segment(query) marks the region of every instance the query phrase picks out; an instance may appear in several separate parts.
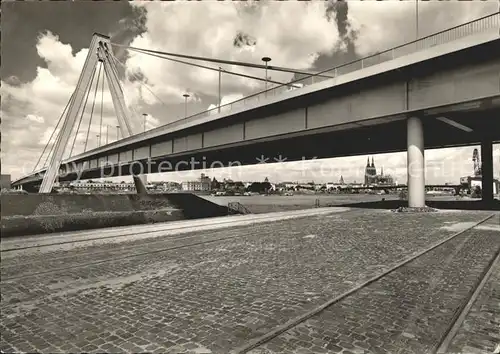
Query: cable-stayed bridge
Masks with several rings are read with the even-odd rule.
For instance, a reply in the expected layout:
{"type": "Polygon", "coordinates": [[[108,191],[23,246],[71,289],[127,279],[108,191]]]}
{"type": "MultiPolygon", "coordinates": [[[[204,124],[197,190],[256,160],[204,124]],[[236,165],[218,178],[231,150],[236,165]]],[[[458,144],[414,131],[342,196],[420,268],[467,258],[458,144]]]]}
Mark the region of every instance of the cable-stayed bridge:
{"type": "MultiPolygon", "coordinates": [[[[103,35],[94,35],[78,84],[59,121],[49,142],[32,174],[14,181],[14,186],[41,184],[39,192],[49,194],[56,179],[97,178],[101,176],[133,175],[139,192],[144,189],[139,175],[172,170],[226,166],[235,161],[239,164],[291,161],[310,158],[321,158],[408,150],[408,179],[410,205],[421,206],[424,202],[424,149],[480,143],[483,164],[484,194],[488,198],[488,182],[492,177],[492,142],[500,140],[500,129],[493,129],[500,118],[500,15],[496,13],[361,59],[317,73],[273,66],[197,57],[130,47],[126,49],[226,74],[235,75],[266,82],[266,90],[222,106],[219,87],[219,105],[211,110],[206,110],[148,131],[140,131],[140,117],[126,104],[117,68],[124,66],[113,54],[112,46],[119,46],[103,35]],[[121,139],[91,149],[88,145],[90,124],[102,121],[96,100],[102,92],[105,78],[111,94],[121,139]],[[251,67],[267,71],[262,78],[185,61],[181,59],[251,67]],[[83,153],[73,155],[76,135],[80,131],[84,109],[90,96],[93,100],[83,153]],[[300,79],[285,83],[268,79],[267,70],[283,71],[301,75],[300,79]]],[[[103,137],[101,128],[99,138],[103,137]]]]}

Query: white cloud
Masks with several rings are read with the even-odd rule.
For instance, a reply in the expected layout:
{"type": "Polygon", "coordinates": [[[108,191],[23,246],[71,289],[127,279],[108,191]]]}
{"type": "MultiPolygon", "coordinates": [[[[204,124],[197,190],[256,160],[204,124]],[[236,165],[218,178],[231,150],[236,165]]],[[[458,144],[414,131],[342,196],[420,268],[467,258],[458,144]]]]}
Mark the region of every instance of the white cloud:
{"type": "MultiPolygon", "coordinates": [[[[133,6],[144,6],[147,10],[146,33],[138,37],[132,42],[130,46],[156,50],[241,61],[261,63],[261,57],[268,56],[272,58],[272,64],[300,68],[310,67],[314,61],[314,53],[329,53],[335,46],[338,36],[335,24],[326,20],[324,3],[276,2],[265,3],[254,11],[249,11],[248,7],[226,2],[171,3],[159,2],[143,3],[135,2],[133,6]],[[251,50],[234,49],[233,42],[238,31],[249,35],[257,41],[255,47],[251,50]]],[[[140,69],[154,90],[167,103],[182,102],[182,95],[186,90],[205,95],[215,95],[217,91],[218,72],[199,68],[194,68],[131,51],[127,64],[130,71],[140,69]]],[[[248,89],[263,88],[264,84],[248,79],[224,74],[222,82],[222,89],[224,94],[234,93],[235,89],[242,86],[248,89]]],[[[238,68],[222,65],[227,70],[235,70],[255,76],[262,76],[262,70],[238,68]]],[[[288,81],[293,75],[285,73],[273,73],[273,79],[280,81],[288,81]]],[[[216,68],[216,64],[205,64],[216,68]]]]}
{"type": "Polygon", "coordinates": [[[28,114],[26,117],[27,120],[37,123],[44,123],[44,118],[41,116],[40,116],[33,114],[28,114]]]}
{"type": "MultiPolygon", "coordinates": [[[[231,107],[227,106],[224,106],[235,101],[237,101],[243,98],[243,94],[237,94],[232,94],[224,96],[221,99],[221,104],[220,102],[221,108],[221,112],[229,111],[231,107]]],[[[214,115],[214,114],[218,114],[218,111],[214,109],[218,106],[214,104],[210,104],[206,110],[210,110],[209,114],[214,115]]]]}
{"type": "Polygon", "coordinates": [[[39,37],[37,48],[38,55],[46,61],[48,70],[56,79],[56,82],[63,82],[73,86],[76,82],[78,80],[79,72],[83,66],[86,56],[87,58],[88,49],[83,49],[74,56],[73,57],[71,45],[61,43],[58,36],[51,33],[52,32],[47,32],[39,37]]]}

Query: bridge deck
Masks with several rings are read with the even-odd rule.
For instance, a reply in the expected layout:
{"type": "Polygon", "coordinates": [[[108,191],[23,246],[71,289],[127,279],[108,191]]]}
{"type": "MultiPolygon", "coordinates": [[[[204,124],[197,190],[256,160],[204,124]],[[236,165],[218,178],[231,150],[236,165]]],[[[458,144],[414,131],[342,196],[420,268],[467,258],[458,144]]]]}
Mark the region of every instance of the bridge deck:
{"type": "MultiPolygon", "coordinates": [[[[140,141],[144,141],[218,120],[226,120],[241,113],[258,109],[266,109],[276,104],[306,96],[349,83],[369,78],[382,73],[399,69],[418,63],[493,41],[500,38],[497,28],[489,28],[488,30],[449,42],[430,45],[432,41],[426,46],[416,46],[412,49],[400,50],[400,54],[390,57],[381,62],[373,61],[372,65],[362,66],[363,61],[371,57],[361,59],[355,62],[361,65],[353,65],[351,71],[343,72],[339,70],[336,77],[331,79],[326,79],[320,82],[311,83],[303,88],[289,91],[282,88],[270,89],[265,97],[263,92],[229,104],[223,107],[220,114],[211,113],[207,111],[159,127],[130,137],[125,138],[107,145],[70,158],[64,161],[66,163],[82,159],[110,150],[135,144],[140,141]]],[[[500,23],[500,14],[496,20],[500,23]]],[[[408,46],[414,45],[413,41],[408,46]]],[[[403,46],[391,50],[397,50],[403,46]]]]}

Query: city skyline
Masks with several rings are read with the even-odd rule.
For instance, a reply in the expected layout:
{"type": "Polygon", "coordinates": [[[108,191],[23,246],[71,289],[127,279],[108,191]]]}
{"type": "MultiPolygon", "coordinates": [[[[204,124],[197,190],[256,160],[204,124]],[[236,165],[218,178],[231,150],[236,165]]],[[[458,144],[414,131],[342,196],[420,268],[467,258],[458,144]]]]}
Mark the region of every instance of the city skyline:
{"type": "MultiPolygon", "coordinates": [[[[421,2],[418,8],[418,27],[416,21],[416,4],[410,1],[400,2],[360,2],[338,3],[324,2],[217,3],[213,2],[137,3],[100,3],[99,8],[89,3],[1,3],[4,12],[1,79],[2,112],[2,168],[16,178],[31,171],[49,138],[80,73],[92,33],[97,32],[110,35],[115,43],[201,56],[260,63],[263,56],[270,56],[272,64],[306,70],[322,70],[414,39],[498,11],[498,2],[421,2]]],[[[115,48],[115,54],[125,64],[128,79],[123,84],[126,99],[137,111],[135,125],[142,131],[142,113],[146,111],[145,126],[150,129],[182,117],[185,109],[183,93],[190,92],[187,112],[194,113],[217,105],[217,73],[164,61],[115,48]],[[162,102],[146,90],[138,81],[149,85],[162,102]]],[[[149,180],[189,180],[203,172],[220,178],[245,175],[252,180],[269,179],[329,182],[343,176],[346,181],[363,181],[366,155],[353,157],[255,165],[251,166],[150,175],[149,180]]],[[[458,182],[459,178],[473,173],[472,152],[474,147],[426,151],[427,183],[458,182]]],[[[263,83],[225,75],[222,79],[222,104],[263,89],[263,83]]],[[[406,181],[406,152],[374,155],[377,164],[399,181],[406,181]]],[[[111,99],[105,87],[103,121],[105,126],[116,127],[111,99]]],[[[494,176],[500,177],[500,144],[494,145],[494,176]]],[[[96,147],[100,127],[91,126],[88,146],[96,147]]],[[[262,71],[225,66],[226,70],[235,70],[252,76],[263,76],[262,71]]],[[[292,74],[271,72],[272,79],[285,82],[294,78],[292,74]]],[[[77,149],[82,149],[86,136],[82,134],[77,137],[77,149]]],[[[111,129],[109,140],[114,141],[115,130],[111,129]]]]}
{"type": "MultiPolygon", "coordinates": [[[[319,183],[335,183],[342,177],[345,183],[363,183],[365,179],[366,158],[374,158],[376,173],[380,174],[382,168],[384,176],[391,176],[398,184],[405,184],[407,178],[406,157],[400,153],[389,153],[391,154],[367,155],[334,159],[322,159],[283,163],[275,163],[267,166],[264,164],[241,166],[230,168],[222,168],[191,170],[175,173],[157,173],[148,175],[148,181],[184,182],[196,180],[202,173],[218,180],[229,179],[237,181],[260,181],[266,178],[274,182],[295,182],[306,183],[312,181],[319,183]],[[387,161],[396,165],[379,165],[377,157],[386,157],[381,161],[387,161]],[[342,166],[335,169],[335,160],[344,159],[342,166]],[[286,170],[286,177],[282,174],[286,170]],[[317,165],[311,168],[310,165],[317,165]]],[[[458,184],[460,177],[474,176],[474,163],[472,159],[474,147],[459,148],[458,153],[465,158],[459,161],[455,160],[456,155],[446,156],[446,149],[427,150],[427,154],[431,153],[431,159],[427,155],[426,168],[426,184],[443,184],[447,183],[458,184]]],[[[107,180],[115,182],[127,181],[132,184],[132,176],[118,176],[91,180],[107,180]]],[[[497,152],[494,158],[498,160],[500,156],[497,152]]],[[[494,175],[498,180],[498,168],[494,175]]]]}

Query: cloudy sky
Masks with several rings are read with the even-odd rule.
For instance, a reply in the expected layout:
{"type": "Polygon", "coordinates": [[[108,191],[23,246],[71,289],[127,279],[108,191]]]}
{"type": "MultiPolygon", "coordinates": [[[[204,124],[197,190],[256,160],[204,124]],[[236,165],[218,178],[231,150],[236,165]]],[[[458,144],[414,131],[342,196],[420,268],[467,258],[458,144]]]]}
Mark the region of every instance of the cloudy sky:
{"type": "MultiPolygon", "coordinates": [[[[2,173],[10,173],[15,179],[32,170],[49,139],[76,83],[87,54],[92,34],[96,32],[111,36],[112,42],[142,48],[223,59],[260,63],[263,56],[271,56],[273,65],[305,70],[322,70],[416,39],[416,15],[418,7],[418,35],[423,36],[496,12],[499,6],[496,1],[464,1],[420,2],[417,7],[414,1],[351,1],[347,3],[315,2],[56,2],[2,2],[1,90],[2,140],[2,173]]],[[[142,131],[142,113],[148,113],[146,128],[150,129],[180,118],[184,115],[184,93],[189,92],[188,112],[194,113],[214,106],[218,102],[217,72],[176,63],[115,47],[113,52],[125,66],[119,68],[126,100],[135,115],[135,130],[142,131]]],[[[274,181],[338,181],[341,174],[346,181],[362,181],[366,156],[254,166],[207,171],[211,176],[250,180],[263,180],[265,176],[274,181]]],[[[459,177],[472,173],[472,151],[474,147],[468,148],[426,151],[427,179],[429,183],[458,182],[459,177]]],[[[105,83],[103,97],[97,98],[87,148],[96,148],[101,106],[103,114],[103,136],[109,125],[108,141],[116,140],[116,121],[110,96],[105,83]]],[[[222,104],[264,89],[263,82],[223,74],[222,81],[222,104]]],[[[399,182],[406,182],[406,153],[375,155],[376,166],[394,175],[399,182]]],[[[84,149],[92,102],[91,96],[75,144],[74,153],[81,153],[84,149]]],[[[151,175],[150,180],[190,180],[202,171],[151,175]]],[[[223,65],[224,69],[261,77],[263,73],[259,70],[223,65]]],[[[293,74],[272,71],[270,79],[283,82],[293,79],[293,74]]],[[[495,175],[500,176],[500,145],[495,145],[495,175]]],[[[199,63],[216,68],[217,64],[199,63]]]]}

